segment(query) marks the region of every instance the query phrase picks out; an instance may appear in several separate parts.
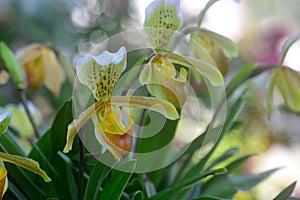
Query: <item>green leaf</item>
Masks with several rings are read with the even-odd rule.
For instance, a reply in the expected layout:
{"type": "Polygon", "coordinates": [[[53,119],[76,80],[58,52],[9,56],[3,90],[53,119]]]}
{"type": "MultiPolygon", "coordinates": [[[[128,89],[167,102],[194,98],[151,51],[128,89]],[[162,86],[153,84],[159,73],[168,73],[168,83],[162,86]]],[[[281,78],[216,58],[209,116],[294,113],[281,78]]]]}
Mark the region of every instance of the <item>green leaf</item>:
{"type": "Polygon", "coordinates": [[[174,31],[178,30],[181,24],[182,18],[181,20],[180,5],[180,0],[167,0],[169,1],[161,0],[156,0],[149,5],[146,10],[144,25],[145,30],[149,36],[153,44],[153,48],[157,51],[161,50],[165,50],[169,42],[171,36],[173,35],[174,31]]]}
{"type": "MultiPolygon", "coordinates": [[[[221,127],[222,129],[222,131],[216,143],[215,144],[206,156],[199,161],[201,162],[199,162],[188,171],[184,179],[191,177],[203,170],[204,165],[205,165],[211,156],[214,152],[217,147],[220,143],[225,135],[230,129],[234,123],[234,122],[242,107],[244,101],[242,97],[240,97],[236,102],[229,112],[223,127],[221,127]]],[[[214,130],[218,132],[219,130],[216,128],[211,130],[215,131],[214,130]]]]}
{"type": "Polygon", "coordinates": [[[269,170],[265,172],[254,175],[235,175],[229,176],[229,179],[231,183],[233,183],[238,190],[247,191],[251,190],[252,188],[261,182],[266,179],[272,174],[279,169],[277,168],[275,169],[269,170]]]}
{"type": "Polygon", "coordinates": [[[297,181],[296,183],[296,181],[294,182],[286,188],[275,197],[274,200],[285,200],[289,199],[289,198],[292,194],[296,186],[297,181]]]}
{"type": "Polygon", "coordinates": [[[289,49],[296,41],[300,39],[300,34],[298,34],[294,36],[289,38],[288,39],[284,44],[282,48],[280,56],[280,60],[279,65],[282,65],[286,56],[287,53],[289,49]]]}
{"type": "Polygon", "coordinates": [[[240,151],[239,150],[238,148],[232,148],[230,149],[229,149],[219,157],[217,159],[213,160],[211,164],[207,167],[207,169],[211,169],[213,167],[229,158],[240,151]]]}
{"type": "Polygon", "coordinates": [[[217,197],[206,196],[208,197],[201,197],[193,199],[191,200],[228,200],[230,199],[226,199],[217,197]]]}
{"type": "Polygon", "coordinates": [[[0,136],[4,133],[5,133],[8,127],[11,120],[11,116],[12,117],[10,112],[8,112],[1,114],[0,112],[0,136]]]}
{"type": "Polygon", "coordinates": [[[255,68],[255,63],[249,63],[241,68],[235,75],[228,84],[226,88],[226,95],[229,96],[234,90],[235,89],[239,86],[246,80],[249,78],[255,68]]]}
{"type": "Polygon", "coordinates": [[[24,75],[22,69],[16,59],[14,55],[10,49],[4,42],[0,42],[0,59],[3,60],[4,64],[10,75],[14,83],[18,89],[25,89],[25,82],[24,75]]]}
{"type": "Polygon", "coordinates": [[[238,189],[235,184],[231,182],[229,176],[233,171],[234,170],[247,160],[251,155],[247,155],[233,161],[225,167],[228,171],[224,174],[218,175],[219,176],[214,176],[205,182],[203,184],[201,190],[201,195],[218,197],[222,199],[232,199],[238,190],[238,189]]]}
{"type": "Polygon", "coordinates": [[[8,190],[10,190],[18,200],[19,199],[26,200],[27,199],[24,195],[14,184],[9,181],[8,182],[8,190]]]}
{"type": "Polygon", "coordinates": [[[108,184],[105,184],[101,193],[98,199],[112,199],[119,200],[135,168],[136,162],[136,160],[129,160],[121,163],[120,162],[119,168],[125,170],[123,171],[117,171],[119,170],[114,171],[114,173],[107,183],[108,184]],[[129,172],[124,172],[124,171],[128,171],[129,172]]]}
{"type": "Polygon", "coordinates": [[[186,179],[170,188],[164,190],[149,198],[149,200],[155,200],[166,199],[170,199],[169,197],[175,194],[184,188],[189,187],[198,182],[202,179],[208,176],[214,176],[220,174],[222,174],[226,172],[226,169],[224,168],[220,168],[212,170],[203,173],[199,173],[193,177],[186,179]]]}
{"type": "Polygon", "coordinates": [[[104,165],[100,162],[98,162],[93,168],[92,173],[91,171],[90,177],[88,181],[86,186],[85,191],[84,199],[87,200],[93,200],[97,199],[100,188],[104,180],[112,169],[104,165]]]}
{"type": "Polygon", "coordinates": [[[130,194],[131,200],[143,200],[144,198],[144,193],[141,191],[137,191],[132,194],[130,194]]]}
{"type": "Polygon", "coordinates": [[[52,124],[50,138],[51,155],[56,155],[58,151],[62,151],[65,145],[66,141],[66,137],[67,129],[68,125],[72,122],[73,118],[72,105],[72,100],[73,99],[66,101],[62,107],[61,107],[52,124]]]}

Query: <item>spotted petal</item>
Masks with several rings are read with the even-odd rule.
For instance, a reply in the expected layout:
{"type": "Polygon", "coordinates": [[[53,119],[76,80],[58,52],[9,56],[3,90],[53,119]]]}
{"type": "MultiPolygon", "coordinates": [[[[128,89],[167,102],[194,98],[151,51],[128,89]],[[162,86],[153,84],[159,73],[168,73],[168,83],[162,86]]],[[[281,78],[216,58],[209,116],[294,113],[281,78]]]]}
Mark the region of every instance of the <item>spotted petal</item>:
{"type": "Polygon", "coordinates": [[[77,74],[80,82],[85,85],[89,87],[93,94],[96,99],[99,100],[107,98],[111,96],[113,90],[115,85],[126,66],[126,48],[122,47],[115,53],[111,53],[106,51],[101,54],[97,56],[94,56],[90,54],[87,54],[78,61],[76,68],[77,74]]]}
{"type": "Polygon", "coordinates": [[[178,30],[181,24],[182,18],[180,11],[180,0],[156,0],[149,5],[146,10],[146,14],[144,24],[145,29],[149,36],[152,42],[153,46],[156,51],[165,50],[172,35],[174,31],[178,30]]]}

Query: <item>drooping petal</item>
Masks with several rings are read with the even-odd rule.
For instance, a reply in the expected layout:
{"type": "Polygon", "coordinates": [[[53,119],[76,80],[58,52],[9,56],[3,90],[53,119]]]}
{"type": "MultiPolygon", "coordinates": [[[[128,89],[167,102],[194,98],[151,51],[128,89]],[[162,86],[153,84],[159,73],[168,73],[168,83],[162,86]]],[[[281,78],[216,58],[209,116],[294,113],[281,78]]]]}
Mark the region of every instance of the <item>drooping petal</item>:
{"type": "Polygon", "coordinates": [[[125,106],[141,108],[151,110],[160,113],[169,119],[174,120],[178,119],[179,117],[178,113],[173,105],[169,102],[165,100],[151,97],[140,97],[136,96],[132,97],[120,96],[115,96],[111,98],[111,104],[117,106],[125,106]]]}
{"type": "Polygon", "coordinates": [[[144,26],[145,30],[148,34],[153,44],[153,48],[157,51],[161,50],[165,50],[167,46],[171,36],[173,35],[174,31],[178,30],[181,24],[182,20],[180,9],[180,0],[156,0],[149,5],[146,10],[145,17],[144,26]]]}
{"type": "Polygon", "coordinates": [[[300,113],[300,89],[299,91],[300,85],[300,73],[290,68],[286,67],[279,67],[275,72],[275,84],[276,86],[279,90],[282,96],[287,107],[292,111],[296,113],[300,113]]]}
{"type": "Polygon", "coordinates": [[[88,86],[97,100],[100,100],[111,96],[113,90],[115,85],[126,66],[126,48],[122,47],[115,53],[111,53],[106,51],[98,56],[94,56],[89,54],[87,54],[82,58],[78,61],[76,68],[77,74],[80,82],[85,85],[88,86]]]}
{"type": "Polygon", "coordinates": [[[12,115],[11,112],[5,112],[7,113],[0,114],[0,136],[4,133],[5,133],[8,127],[11,120],[12,115]]]}
{"type": "Polygon", "coordinates": [[[73,142],[76,135],[79,130],[93,115],[93,114],[103,106],[103,102],[101,101],[97,101],[96,103],[92,105],[79,115],[77,119],[75,119],[68,125],[67,140],[66,144],[63,150],[64,153],[68,153],[72,148],[73,142]]]}
{"type": "Polygon", "coordinates": [[[42,170],[37,162],[31,159],[19,156],[9,154],[0,152],[0,159],[3,161],[12,163],[24,168],[40,176],[47,182],[51,181],[51,180],[48,176],[45,171],[42,170]]]}
{"type": "Polygon", "coordinates": [[[224,80],[222,75],[218,69],[216,67],[209,64],[200,60],[199,60],[184,56],[180,56],[176,54],[172,54],[168,53],[163,56],[166,58],[166,59],[173,63],[182,65],[190,68],[199,73],[203,76],[207,78],[210,83],[214,86],[219,86],[224,84],[224,80]]]}
{"type": "Polygon", "coordinates": [[[56,55],[55,54],[52,50],[48,48],[46,48],[42,49],[43,53],[42,52],[43,56],[42,58],[43,60],[43,65],[46,77],[45,75],[44,85],[54,94],[54,96],[58,96],[60,93],[61,86],[64,80],[64,74],[61,65],[58,60],[56,55]]]}
{"type": "Polygon", "coordinates": [[[216,33],[205,29],[201,29],[200,31],[196,31],[192,33],[193,37],[193,39],[198,40],[200,43],[202,39],[202,43],[206,41],[204,40],[208,40],[210,44],[209,46],[205,45],[203,45],[210,49],[212,44],[213,45],[217,48],[221,49],[226,57],[231,58],[237,57],[239,52],[236,44],[228,38],[216,33]]]}

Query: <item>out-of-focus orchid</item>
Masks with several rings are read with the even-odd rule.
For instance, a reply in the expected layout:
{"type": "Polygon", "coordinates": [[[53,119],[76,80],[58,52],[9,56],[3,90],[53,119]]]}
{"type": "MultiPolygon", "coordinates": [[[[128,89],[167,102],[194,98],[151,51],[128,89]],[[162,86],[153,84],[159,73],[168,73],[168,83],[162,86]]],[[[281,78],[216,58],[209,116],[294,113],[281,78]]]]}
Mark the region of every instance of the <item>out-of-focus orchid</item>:
{"type": "MultiPolygon", "coordinates": [[[[13,53],[10,49],[4,42],[0,42],[0,62],[2,61],[6,70],[7,70],[12,80],[18,89],[23,90],[25,87],[25,81],[22,68],[20,66],[18,62],[17,62],[13,53]]],[[[3,82],[4,84],[7,80],[7,77],[5,78],[5,76],[3,82]]],[[[3,76],[3,73],[1,73],[2,75],[3,76]]],[[[2,78],[3,79],[3,77],[0,78],[2,78]]]]}
{"type": "Polygon", "coordinates": [[[166,101],[149,97],[136,97],[112,96],[112,92],[117,82],[126,66],[127,59],[126,54],[126,49],[122,47],[115,53],[111,53],[106,51],[97,56],[87,54],[78,61],[76,68],[77,74],[79,81],[90,89],[97,102],[88,108],[83,112],[68,126],[67,141],[64,150],[65,153],[69,152],[72,148],[72,144],[77,131],[92,117],[95,129],[95,134],[99,143],[110,151],[117,161],[130,152],[132,145],[132,135],[134,124],[133,118],[129,116],[127,118],[127,124],[123,124],[123,117],[119,106],[130,106],[153,110],[163,114],[170,119],[178,119],[178,114],[173,105],[166,101]]]}
{"type": "MultiPolygon", "coordinates": [[[[24,108],[22,104],[17,105],[13,104],[7,104],[7,105],[1,108],[0,109],[1,112],[8,112],[12,113],[11,120],[9,126],[13,128],[18,131],[19,134],[23,137],[32,137],[34,134],[34,130],[29,120],[24,108]]],[[[41,114],[40,112],[35,106],[32,102],[28,102],[27,106],[31,114],[36,125],[40,125],[41,123],[41,114]]]]}
{"type": "Polygon", "coordinates": [[[148,65],[144,67],[140,75],[140,80],[141,84],[146,85],[150,94],[156,97],[162,98],[167,100],[179,108],[184,103],[187,96],[187,88],[186,84],[188,71],[184,67],[189,68],[208,78],[213,85],[219,85],[223,84],[223,78],[218,69],[209,63],[168,52],[166,49],[169,44],[173,34],[179,29],[182,22],[182,17],[180,11],[180,0],[156,0],[147,7],[144,25],[145,30],[150,38],[156,55],[152,57],[148,65]],[[174,64],[182,66],[177,73],[174,64]]]}
{"type": "Polygon", "coordinates": [[[59,96],[61,85],[64,80],[64,76],[62,68],[53,49],[46,45],[40,44],[33,44],[20,49],[17,53],[17,58],[21,66],[24,68],[26,76],[28,87],[33,90],[37,89],[43,85],[45,85],[55,96],[59,96]]]}
{"type": "Polygon", "coordinates": [[[285,104],[290,111],[300,114],[300,89],[299,91],[300,85],[300,74],[299,72],[287,67],[278,67],[274,72],[271,78],[268,90],[268,112],[269,116],[272,112],[273,108],[273,95],[275,87],[277,87],[283,99],[285,104]]]}
{"type": "Polygon", "coordinates": [[[204,61],[213,65],[216,65],[223,75],[225,75],[229,68],[229,59],[233,58],[238,56],[238,48],[234,42],[227,38],[214,32],[204,29],[200,29],[202,30],[193,31],[191,34],[192,43],[191,41],[192,51],[192,55],[196,58],[204,61]]]}

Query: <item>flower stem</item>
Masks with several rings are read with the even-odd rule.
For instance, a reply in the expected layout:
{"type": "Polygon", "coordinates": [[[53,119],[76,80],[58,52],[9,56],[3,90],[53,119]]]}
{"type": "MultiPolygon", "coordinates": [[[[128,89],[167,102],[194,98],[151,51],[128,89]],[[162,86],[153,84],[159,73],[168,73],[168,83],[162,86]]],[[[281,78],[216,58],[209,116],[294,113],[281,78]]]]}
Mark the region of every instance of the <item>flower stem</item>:
{"type": "Polygon", "coordinates": [[[20,98],[22,104],[24,108],[30,122],[34,130],[34,131],[35,136],[38,140],[40,136],[41,135],[38,129],[37,128],[36,124],[35,124],[32,116],[29,110],[27,102],[27,98],[24,90],[22,89],[20,89],[16,90],[18,91],[20,98]]]}
{"type": "MultiPolygon", "coordinates": [[[[82,200],[83,198],[83,181],[84,165],[84,146],[82,141],[80,137],[78,139],[79,157],[78,170],[79,168],[78,175],[78,200],[82,200]]],[[[80,129],[79,132],[78,136],[83,135],[83,134],[85,127],[84,127],[80,129]]]]}

